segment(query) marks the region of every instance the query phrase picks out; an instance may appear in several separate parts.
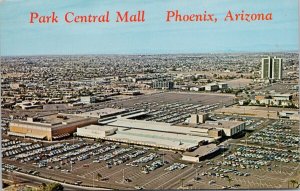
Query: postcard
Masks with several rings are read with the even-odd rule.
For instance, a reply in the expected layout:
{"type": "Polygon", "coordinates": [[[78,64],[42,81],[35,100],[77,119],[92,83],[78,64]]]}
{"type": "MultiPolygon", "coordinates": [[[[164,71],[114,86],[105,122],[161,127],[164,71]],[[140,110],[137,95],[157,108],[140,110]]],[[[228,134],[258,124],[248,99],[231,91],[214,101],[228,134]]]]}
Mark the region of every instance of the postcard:
{"type": "Polygon", "coordinates": [[[248,190],[276,190],[299,189],[300,182],[299,85],[299,1],[293,0],[108,0],[0,0],[1,109],[1,190],[39,191],[88,190],[221,190],[229,189],[248,190]]]}

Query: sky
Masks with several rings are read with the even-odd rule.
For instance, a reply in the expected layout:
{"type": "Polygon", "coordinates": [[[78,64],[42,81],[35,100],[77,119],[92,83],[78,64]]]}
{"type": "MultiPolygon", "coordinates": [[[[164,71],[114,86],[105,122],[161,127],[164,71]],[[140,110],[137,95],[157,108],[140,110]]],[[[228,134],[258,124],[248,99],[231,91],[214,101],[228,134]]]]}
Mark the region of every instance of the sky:
{"type": "Polygon", "coordinates": [[[60,55],[93,54],[166,54],[189,53],[220,53],[243,52],[262,52],[297,51],[299,46],[298,33],[298,0],[0,0],[0,55],[5,56],[32,55],[60,55]],[[209,23],[197,22],[187,23],[165,22],[167,10],[178,10],[183,14],[196,14],[205,12],[214,13],[220,21],[216,23],[209,23]],[[99,15],[110,10],[111,23],[66,24],[63,19],[65,12],[73,11],[77,15],[99,15]],[[239,13],[243,10],[248,13],[273,13],[273,21],[243,22],[222,22],[229,9],[233,13],[239,13]],[[115,11],[134,13],[139,10],[145,10],[145,23],[115,23],[115,11]],[[56,24],[29,24],[29,18],[30,12],[37,12],[41,15],[48,15],[54,11],[59,16],[60,22],[56,24]]]}

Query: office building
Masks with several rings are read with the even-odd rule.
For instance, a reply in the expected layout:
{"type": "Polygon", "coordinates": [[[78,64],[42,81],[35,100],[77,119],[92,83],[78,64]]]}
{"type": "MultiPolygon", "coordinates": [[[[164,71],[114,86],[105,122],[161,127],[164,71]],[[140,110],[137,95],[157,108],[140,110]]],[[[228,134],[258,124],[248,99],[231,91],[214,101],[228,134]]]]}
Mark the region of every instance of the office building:
{"type": "Polygon", "coordinates": [[[282,78],[282,58],[272,57],[262,58],[262,65],[261,78],[264,79],[268,79],[281,80],[282,78]]]}
{"type": "Polygon", "coordinates": [[[272,66],[272,79],[276,79],[281,80],[282,78],[282,58],[278,58],[274,57],[273,59],[272,66]]]}
{"type": "Polygon", "coordinates": [[[174,82],[166,80],[155,80],[153,83],[153,88],[156,89],[173,89],[174,87],[174,82]]]}

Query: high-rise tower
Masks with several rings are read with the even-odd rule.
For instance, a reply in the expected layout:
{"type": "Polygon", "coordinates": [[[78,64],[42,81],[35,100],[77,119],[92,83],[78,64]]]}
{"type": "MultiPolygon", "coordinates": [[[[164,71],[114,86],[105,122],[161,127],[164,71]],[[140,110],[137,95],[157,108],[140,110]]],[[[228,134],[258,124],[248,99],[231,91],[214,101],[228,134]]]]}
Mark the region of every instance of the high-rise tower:
{"type": "Polygon", "coordinates": [[[282,58],[272,57],[265,57],[267,58],[263,58],[261,62],[262,64],[261,78],[264,79],[268,79],[281,80],[282,78],[282,58]]]}

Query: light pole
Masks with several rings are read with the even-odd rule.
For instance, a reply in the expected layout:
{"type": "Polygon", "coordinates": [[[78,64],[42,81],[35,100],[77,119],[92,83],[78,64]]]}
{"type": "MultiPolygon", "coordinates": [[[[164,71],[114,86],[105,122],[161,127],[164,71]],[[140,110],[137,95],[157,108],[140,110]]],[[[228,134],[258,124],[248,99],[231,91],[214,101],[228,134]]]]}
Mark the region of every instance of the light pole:
{"type": "Polygon", "coordinates": [[[94,176],[95,172],[93,172],[93,188],[94,186],[94,176]]]}
{"type": "MultiPolygon", "coordinates": [[[[282,173],[282,159],[280,159],[280,173],[282,173]]],[[[279,149],[279,141],[278,143],[278,151],[279,149]]]]}
{"type": "Polygon", "coordinates": [[[123,170],[123,184],[125,182],[125,178],[124,169],[123,170]]]}
{"type": "MultiPolygon", "coordinates": [[[[73,146],[74,144],[75,134],[73,132],[73,146]]],[[[76,129],[77,129],[77,128],[76,127],[76,129]]]]}
{"type": "Polygon", "coordinates": [[[246,145],[248,148],[248,144],[247,143],[248,143],[247,138],[248,135],[246,131],[245,136],[246,140],[246,145]]]}
{"type": "Polygon", "coordinates": [[[184,178],[181,178],[181,188],[183,189],[184,182],[184,178]]]}

